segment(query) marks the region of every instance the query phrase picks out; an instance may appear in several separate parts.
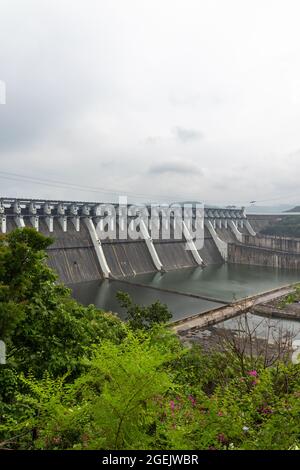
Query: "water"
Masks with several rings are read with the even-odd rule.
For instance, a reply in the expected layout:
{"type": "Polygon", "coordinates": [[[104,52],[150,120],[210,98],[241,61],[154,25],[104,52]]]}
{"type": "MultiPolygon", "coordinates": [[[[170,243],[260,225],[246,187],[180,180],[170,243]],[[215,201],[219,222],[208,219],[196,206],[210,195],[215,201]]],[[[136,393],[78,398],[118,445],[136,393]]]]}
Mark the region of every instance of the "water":
{"type": "Polygon", "coordinates": [[[191,268],[161,273],[138,275],[132,278],[125,278],[130,284],[119,281],[97,281],[79,284],[72,286],[73,294],[76,299],[84,305],[93,304],[104,310],[118,313],[124,319],[124,312],[120,307],[116,299],[116,292],[120,290],[129,293],[135,303],[147,305],[158,300],[166,304],[173,315],[173,319],[176,320],[207,311],[222,306],[222,303],[181,295],[186,292],[214,298],[224,302],[229,302],[299,281],[300,283],[300,273],[289,270],[282,270],[257,266],[223,264],[221,265],[212,265],[205,268],[191,268]],[[149,288],[152,287],[169,289],[180,293],[165,292],[149,288]],[[143,287],[135,286],[134,282],[145,285],[143,287]]]}
{"type": "Polygon", "coordinates": [[[300,321],[293,320],[289,320],[274,318],[269,319],[269,318],[254,314],[248,314],[247,319],[249,327],[249,330],[243,326],[245,323],[243,319],[233,318],[226,321],[218,324],[218,327],[222,327],[226,329],[234,330],[238,330],[242,327],[242,331],[246,331],[255,332],[255,336],[262,339],[266,339],[266,332],[269,328],[270,332],[270,340],[275,339],[280,337],[280,335],[284,335],[289,334],[293,340],[300,340],[300,321]]]}
{"type": "Polygon", "coordinates": [[[290,270],[281,270],[267,267],[232,264],[223,264],[221,265],[211,265],[204,268],[190,268],[159,274],[161,273],[139,275],[132,278],[126,278],[132,282],[136,282],[156,287],[169,289],[201,295],[219,299],[225,302],[230,302],[270,290],[293,283],[300,281],[300,273],[290,270]]]}
{"type": "Polygon", "coordinates": [[[105,280],[101,282],[89,282],[81,284],[77,284],[72,287],[74,297],[81,303],[85,305],[92,304],[106,311],[111,311],[119,314],[123,320],[125,317],[125,312],[117,302],[116,295],[117,291],[124,291],[130,294],[133,301],[138,304],[149,305],[158,300],[162,303],[166,304],[171,312],[174,320],[177,320],[192,315],[214,309],[221,306],[222,304],[173,293],[159,291],[145,287],[140,287],[116,281],[105,280]]]}

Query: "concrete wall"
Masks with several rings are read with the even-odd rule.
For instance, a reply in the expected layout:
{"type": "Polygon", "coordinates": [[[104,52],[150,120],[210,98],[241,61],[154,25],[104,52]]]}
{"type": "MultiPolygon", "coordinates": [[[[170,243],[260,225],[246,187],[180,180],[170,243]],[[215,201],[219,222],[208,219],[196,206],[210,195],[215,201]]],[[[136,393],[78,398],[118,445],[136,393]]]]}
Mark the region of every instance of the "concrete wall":
{"type": "Polygon", "coordinates": [[[145,242],[143,241],[137,241],[133,242],[127,241],[129,242],[103,242],[102,245],[105,257],[110,268],[112,275],[117,277],[130,276],[143,273],[152,272],[156,270],[145,242]]]}
{"type": "MultiPolygon", "coordinates": [[[[169,221],[161,216],[155,216],[147,230],[140,230],[140,240],[123,240],[117,229],[116,236],[112,235],[111,239],[102,240],[105,230],[106,218],[101,209],[101,204],[96,202],[64,201],[0,198],[0,232],[7,233],[19,227],[30,226],[34,225],[35,229],[54,239],[54,243],[48,250],[48,263],[58,274],[61,280],[68,284],[95,280],[111,276],[120,277],[163,270],[171,270],[213,264],[220,264],[224,262],[210,232],[202,221],[204,228],[204,246],[197,252],[190,235],[188,225],[180,223],[184,229],[182,239],[178,240],[174,238],[174,226],[178,229],[176,217],[171,217],[169,221]],[[160,226],[160,231],[169,227],[170,231],[166,240],[156,238],[153,228],[160,226]],[[193,250],[187,250],[186,239],[193,250]]],[[[204,209],[204,216],[217,228],[219,236],[225,242],[235,240],[232,230],[224,227],[230,227],[230,222],[234,221],[241,230],[246,218],[243,208],[216,208],[210,207],[204,209]]],[[[118,228],[119,222],[122,227],[126,224],[135,225],[135,217],[130,210],[125,218],[121,210],[116,204],[117,221],[110,222],[112,227],[118,228]]],[[[195,221],[198,209],[194,208],[191,213],[195,221]]],[[[149,206],[152,214],[153,208],[149,206]]]]}
{"type": "MultiPolygon", "coordinates": [[[[191,251],[186,249],[186,241],[177,241],[171,238],[168,240],[158,241],[154,241],[154,245],[165,270],[167,271],[171,270],[197,266],[197,265],[191,251]]],[[[206,265],[217,264],[221,264],[224,262],[208,230],[205,227],[204,234],[204,242],[203,247],[198,251],[200,256],[206,265]]]]}
{"type": "Polygon", "coordinates": [[[279,268],[300,270],[300,254],[290,254],[278,251],[258,247],[239,244],[228,244],[228,262],[231,263],[264,266],[279,268]]]}
{"type": "Polygon", "coordinates": [[[61,281],[68,284],[101,279],[102,277],[101,271],[94,249],[93,245],[88,232],[84,224],[80,224],[80,231],[76,232],[74,227],[70,223],[68,227],[68,232],[63,232],[58,220],[54,220],[54,232],[50,233],[44,220],[40,220],[40,232],[49,237],[53,238],[54,242],[47,250],[48,256],[48,265],[56,271],[61,281]]]}
{"type": "Polygon", "coordinates": [[[300,239],[297,239],[285,237],[279,237],[264,235],[260,235],[255,237],[248,235],[243,235],[243,244],[250,245],[268,249],[282,251],[290,253],[296,253],[300,254],[300,239]]]}
{"type": "MultiPolygon", "coordinates": [[[[93,245],[88,232],[84,224],[80,224],[80,231],[76,232],[75,228],[70,222],[68,225],[68,231],[64,233],[57,219],[54,219],[53,226],[53,232],[50,233],[46,224],[45,220],[41,218],[39,222],[39,231],[48,237],[53,238],[53,244],[47,250],[48,258],[47,263],[58,275],[60,280],[66,284],[79,283],[77,282],[97,280],[102,278],[100,267],[97,258],[95,254],[93,245]]],[[[17,227],[13,217],[7,217],[7,232],[14,231],[17,227]]],[[[29,217],[24,217],[25,226],[32,227],[29,217]]]]}
{"type": "Polygon", "coordinates": [[[216,264],[220,264],[224,263],[224,261],[211,236],[207,236],[206,233],[207,233],[205,228],[205,234],[204,245],[202,249],[198,251],[200,255],[206,265],[216,264]]]}
{"type": "Polygon", "coordinates": [[[186,241],[175,241],[163,240],[165,241],[153,242],[158,255],[163,265],[163,268],[167,271],[171,270],[197,266],[197,264],[193,257],[191,251],[185,249],[186,247],[186,241]]]}
{"type": "MultiPolygon", "coordinates": [[[[80,229],[77,233],[72,222],[68,219],[67,232],[63,231],[58,218],[53,218],[53,232],[50,233],[44,218],[40,217],[39,222],[39,231],[45,235],[53,239],[53,243],[48,250],[48,263],[57,273],[61,281],[70,284],[101,279],[103,277],[91,238],[86,226],[81,219],[80,229]]],[[[148,249],[144,240],[107,240],[102,240],[102,246],[104,254],[112,275],[116,277],[131,276],[156,271],[148,249]]],[[[198,266],[190,250],[186,250],[186,241],[174,240],[172,231],[170,240],[154,241],[154,245],[165,271],[198,266]]],[[[205,238],[203,247],[199,253],[205,264],[221,264],[223,261],[217,248],[209,232],[205,228],[205,238]]],[[[17,228],[14,217],[7,217],[7,233],[17,228]]],[[[31,226],[30,217],[24,216],[25,226],[31,226]]]]}

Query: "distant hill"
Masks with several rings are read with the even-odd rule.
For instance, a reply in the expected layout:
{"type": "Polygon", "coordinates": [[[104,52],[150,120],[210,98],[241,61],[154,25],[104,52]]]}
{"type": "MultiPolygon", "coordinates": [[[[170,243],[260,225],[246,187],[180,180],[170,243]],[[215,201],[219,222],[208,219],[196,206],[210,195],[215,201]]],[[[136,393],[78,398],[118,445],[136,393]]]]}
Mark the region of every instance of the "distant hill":
{"type": "Polygon", "coordinates": [[[253,213],[256,214],[264,214],[279,213],[283,213],[288,212],[293,209],[291,209],[291,204],[281,204],[266,206],[262,206],[254,204],[250,206],[246,206],[246,213],[249,214],[253,213]]]}
{"type": "Polygon", "coordinates": [[[300,206],[297,206],[293,208],[285,211],[286,212],[290,212],[288,213],[295,212],[300,212],[300,206]]]}
{"type": "Polygon", "coordinates": [[[279,236],[295,238],[300,238],[300,215],[291,215],[285,217],[274,225],[270,225],[264,229],[260,233],[262,234],[275,236],[279,236]]]}

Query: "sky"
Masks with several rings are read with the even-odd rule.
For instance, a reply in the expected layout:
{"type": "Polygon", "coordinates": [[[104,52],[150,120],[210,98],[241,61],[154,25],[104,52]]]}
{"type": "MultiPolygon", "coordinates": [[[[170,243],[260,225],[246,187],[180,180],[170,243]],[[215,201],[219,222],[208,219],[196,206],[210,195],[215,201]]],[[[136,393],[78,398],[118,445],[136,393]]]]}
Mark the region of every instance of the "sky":
{"type": "Polygon", "coordinates": [[[0,104],[0,197],[21,197],[97,201],[115,201],[118,195],[127,195],[135,201],[197,201],[220,204],[246,204],[254,200],[263,205],[300,203],[300,30],[299,26],[300,4],[297,0],[30,0],[0,0],[0,80],[6,85],[6,104],[0,104]]]}

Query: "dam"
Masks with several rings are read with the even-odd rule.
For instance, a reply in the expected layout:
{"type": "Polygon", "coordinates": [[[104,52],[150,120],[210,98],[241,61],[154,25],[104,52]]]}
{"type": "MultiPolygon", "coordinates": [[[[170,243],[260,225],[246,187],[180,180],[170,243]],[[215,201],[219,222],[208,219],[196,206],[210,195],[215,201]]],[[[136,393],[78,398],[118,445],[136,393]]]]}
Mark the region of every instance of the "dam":
{"type": "MultiPolygon", "coordinates": [[[[146,212],[151,216],[149,225],[142,216],[145,207],[114,204],[104,204],[89,202],[1,198],[0,203],[0,232],[8,233],[16,228],[32,227],[47,236],[53,238],[53,243],[48,249],[48,265],[56,271],[60,280],[72,288],[74,297],[84,304],[94,303],[97,307],[123,314],[115,299],[116,291],[121,290],[128,292],[136,303],[149,303],[159,300],[169,306],[175,320],[216,309],[243,298],[300,281],[300,241],[285,239],[273,239],[259,234],[260,229],[273,222],[274,217],[247,216],[244,208],[232,207],[210,207],[189,205],[189,223],[177,217],[174,207],[166,206],[157,211],[155,206],[146,205],[146,212]],[[198,233],[195,229],[196,220],[199,226],[198,233]],[[177,232],[178,224],[181,230],[179,237],[177,232]],[[111,218],[113,212],[117,217],[111,218]]],[[[177,205],[176,210],[182,215],[183,207],[177,205]]]]}

